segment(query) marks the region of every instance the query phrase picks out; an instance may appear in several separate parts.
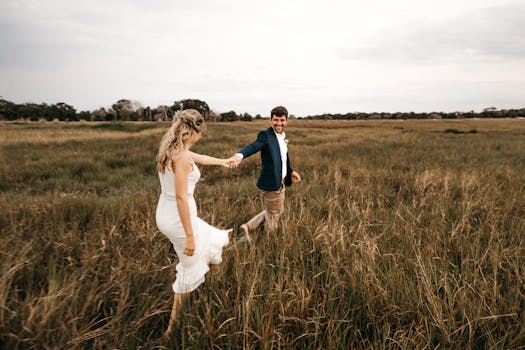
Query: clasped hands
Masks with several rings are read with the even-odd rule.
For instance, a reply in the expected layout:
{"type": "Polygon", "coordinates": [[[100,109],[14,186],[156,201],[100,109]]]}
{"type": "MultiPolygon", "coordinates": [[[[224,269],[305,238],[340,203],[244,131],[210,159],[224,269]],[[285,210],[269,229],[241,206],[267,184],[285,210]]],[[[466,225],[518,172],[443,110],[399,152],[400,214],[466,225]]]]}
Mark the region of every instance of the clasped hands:
{"type": "Polygon", "coordinates": [[[229,168],[236,168],[241,162],[242,158],[241,158],[237,156],[233,156],[228,159],[224,159],[224,160],[222,165],[229,168]]]}

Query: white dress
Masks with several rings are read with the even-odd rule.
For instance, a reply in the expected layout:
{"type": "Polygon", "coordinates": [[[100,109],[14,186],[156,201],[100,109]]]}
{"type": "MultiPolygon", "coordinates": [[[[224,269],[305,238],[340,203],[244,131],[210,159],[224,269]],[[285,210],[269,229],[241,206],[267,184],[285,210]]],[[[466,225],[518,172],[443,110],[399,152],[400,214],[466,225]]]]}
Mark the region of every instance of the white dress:
{"type": "Polygon", "coordinates": [[[232,230],[223,230],[213,227],[197,216],[197,208],[193,194],[196,184],[200,178],[200,171],[193,162],[193,169],[188,175],[188,198],[190,214],[190,218],[194,236],[195,247],[194,256],[188,256],[184,254],[185,232],[178,212],[176,200],[175,175],[171,169],[167,166],[164,174],[159,173],[161,192],[156,211],[156,223],[159,230],[171,241],[179,260],[176,266],[176,279],[172,286],[174,293],[187,293],[196,289],[205,279],[205,275],[209,270],[209,264],[219,264],[222,260],[222,248],[228,244],[229,240],[228,234],[232,230]]]}

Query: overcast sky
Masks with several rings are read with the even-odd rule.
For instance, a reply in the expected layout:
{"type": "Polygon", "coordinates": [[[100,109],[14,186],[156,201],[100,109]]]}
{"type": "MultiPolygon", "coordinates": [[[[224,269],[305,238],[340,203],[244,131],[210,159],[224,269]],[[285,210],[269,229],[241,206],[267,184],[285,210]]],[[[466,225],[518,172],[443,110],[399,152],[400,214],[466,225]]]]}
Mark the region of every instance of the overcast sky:
{"type": "Polygon", "coordinates": [[[506,108],[525,108],[525,0],[360,0],[289,1],[207,0],[122,1],[90,0],[0,0],[0,97],[15,102],[67,102],[80,111],[110,106],[120,98],[136,99],[145,106],[171,105],[174,101],[187,98],[203,99],[218,113],[232,110],[267,116],[274,105],[284,104],[293,115],[302,116],[324,113],[368,112],[479,111],[486,107],[506,108]]]}

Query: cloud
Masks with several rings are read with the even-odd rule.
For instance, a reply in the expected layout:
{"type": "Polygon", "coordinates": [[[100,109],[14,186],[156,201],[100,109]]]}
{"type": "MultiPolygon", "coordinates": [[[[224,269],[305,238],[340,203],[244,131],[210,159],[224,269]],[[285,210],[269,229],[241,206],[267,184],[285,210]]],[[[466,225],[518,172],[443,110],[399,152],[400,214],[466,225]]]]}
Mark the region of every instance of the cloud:
{"type": "Polygon", "coordinates": [[[522,101],[503,87],[523,87],[519,73],[524,70],[525,44],[521,24],[525,6],[508,0],[443,0],[439,1],[403,0],[396,1],[372,0],[365,2],[334,0],[321,4],[316,0],[248,2],[240,0],[160,0],[153,3],[146,0],[121,0],[84,2],[65,0],[1,0],[0,8],[0,95],[15,101],[65,101],[80,109],[91,109],[110,105],[121,98],[137,99],[146,105],[169,104],[181,98],[201,98],[218,111],[235,110],[262,114],[278,101],[297,113],[334,112],[361,110],[404,110],[437,105],[446,110],[447,103],[470,106],[478,94],[481,102],[489,96],[511,96],[516,103],[522,101]],[[466,81],[469,89],[459,90],[455,101],[449,96],[450,86],[464,86],[466,81]],[[475,87],[482,81],[488,82],[483,89],[475,87]],[[467,91],[477,91],[469,96],[467,91]]]}
{"type": "Polygon", "coordinates": [[[463,61],[470,62],[476,62],[507,59],[525,59],[525,32],[523,28],[523,20],[525,16],[525,3],[522,2],[480,9],[452,19],[441,20],[435,19],[411,21],[399,27],[386,29],[370,37],[361,44],[336,49],[336,54],[346,60],[359,60],[363,59],[380,61],[389,60],[427,63],[463,61]]]}
{"type": "Polygon", "coordinates": [[[118,49],[109,44],[103,33],[92,29],[105,20],[103,16],[94,16],[84,15],[89,24],[72,18],[68,13],[59,11],[53,12],[48,9],[36,9],[20,5],[15,10],[13,7],[2,10],[7,10],[9,15],[0,17],[0,44],[2,48],[2,54],[0,54],[0,63],[4,69],[8,67],[22,69],[48,68],[59,65],[75,62],[84,55],[96,52],[114,52],[118,49]]]}

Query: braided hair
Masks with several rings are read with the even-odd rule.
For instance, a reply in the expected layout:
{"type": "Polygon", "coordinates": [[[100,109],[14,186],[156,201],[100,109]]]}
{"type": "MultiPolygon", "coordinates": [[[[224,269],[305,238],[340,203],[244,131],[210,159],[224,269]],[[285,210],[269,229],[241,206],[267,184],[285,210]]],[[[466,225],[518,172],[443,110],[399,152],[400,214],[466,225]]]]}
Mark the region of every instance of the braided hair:
{"type": "Polygon", "coordinates": [[[189,141],[195,133],[198,133],[204,131],[206,127],[204,118],[196,109],[186,109],[175,114],[172,124],[161,140],[158,154],[156,158],[156,165],[159,172],[164,173],[165,169],[176,156],[179,153],[187,148],[189,141]]]}

